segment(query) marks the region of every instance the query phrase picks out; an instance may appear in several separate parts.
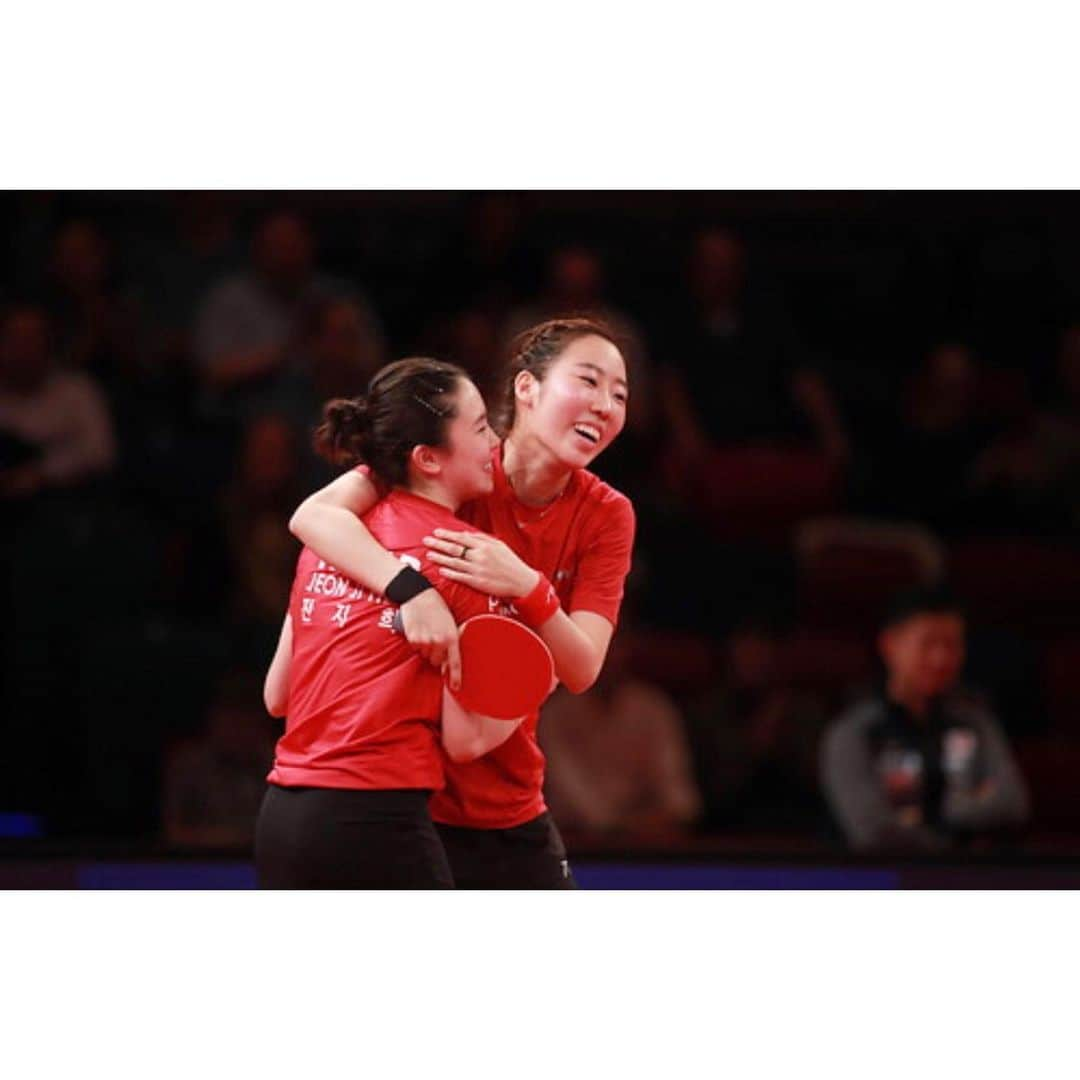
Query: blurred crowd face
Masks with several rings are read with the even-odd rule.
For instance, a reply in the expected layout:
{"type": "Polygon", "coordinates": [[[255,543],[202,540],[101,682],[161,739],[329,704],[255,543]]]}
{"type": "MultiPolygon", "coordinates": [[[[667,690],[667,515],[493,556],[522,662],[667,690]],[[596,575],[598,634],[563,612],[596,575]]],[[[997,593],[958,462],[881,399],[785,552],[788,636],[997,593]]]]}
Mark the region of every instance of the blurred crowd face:
{"type": "Polygon", "coordinates": [[[732,635],[728,647],[729,676],[733,686],[742,689],[762,689],[771,684],[775,677],[777,662],[777,641],[766,634],[752,630],[742,630],[732,635]]]}
{"type": "Polygon", "coordinates": [[[603,270],[599,259],[593,252],[581,247],[571,247],[558,250],[553,256],[550,269],[550,281],[551,291],[560,303],[573,310],[582,310],[598,303],[603,291],[603,270]]]}
{"type": "Polygon", "coordinates": [[[741,292],[744,274],[744,254],[742,244],[733,234],[725,230],[715,229],[702,232],[696,238],[691,267],[691,289],[698,301],[705,307],[729,306],[737,303],[741,292]]]}
{"type": "Polygon", "coordinates": [[[297,471],[296,447],[293,431],[285,421],[277,417],[267,416],[253,421],[246,431],[240,455],[240,480],[242,489],[257,502],[272,502],[278,497],[290,498],[297,471]]]}
{"type": "Polygon", "coordinates": [[[365,385],[369,376],[374,373],[370,368],[371,360],[364,352],[365,340],[362,316],[356,305],[350,301],[342,300],[330,304],[320,313],[311,341],[311,351],[314,374],[322,396],[351,396],[365,385]]]}
{"type": "Polygon", "coordinates": [[[966,646],[965,622],[960,615],[949,613],[925,613],[915,615],[901,623],[882,632],[879,641],[881,655],[889,674],[890,686],[902,693],[925,700],[944,694],[956,684],[964,662],[966,646]]]}
{"type": "Polygon", "coordinates": [[[76,221],[65,225],[56,237],[53,252],[52,267],[55,278],[66,291],[78,296],[99,292],[104,287],[108,271],[108,254],[106,242],[100,232],[90,222],[76,221]]]}
{"type": "Polygon", "coordinates": [[[450,351],[455,360],[484,385],[494,377],[498,366],[500,341],[498,327],[494,319],[480,310],[466,310],[456,316],[449,329],[449,343],[450,351]]]}
{"type": "Polygon", "coordinates": [[[475,205],[470,214],[469,231],[475,246],[493,258],[501,257],[512,245],[519,226],[520,214],[518,203],[513,196],[502,193],[491,193],[486,195],[475,205]]]}
{"type": "Polygon", "coordinates": [[[278,213],[266,220],[256,235],[254,246],[254,258],[256,267],[261,276],[276,290],[287,294],[298,291],[306,282],[312,271],[314,256],[314,247],[311,235],[305,223],[294,214],[278,213]]]}
{"type": "Polygon", "coordinates": [[[916,427],[926,430],[944,430],[966,422],[971,416],[975,406],[978,386],[978,371],[970,349],[963,344],[940,344],[929,353],[917,381],[915,394],[912,403],[912,419],[916,427]]]}
{"type": "Polygon", "coordinates": [[[32,309],[13,311],[4,319],[0,332],[0,381],[9,392],[24,394],[36,391],[44,382],[49,370],[48,333],[46,322],[43,314],[32,309]]]}
{"type": "Polygon", "coordinates": [[[627,373],[623,357],[614,344],[599,336],[587,335],[573,340],[550,365],[541,381],[529,373],[518,375],[518,407],[516,413],[515,430],[538,440],[556,459],[569,468],[587,467],[620,433],[625,424],[628,399],[627,373]]]}

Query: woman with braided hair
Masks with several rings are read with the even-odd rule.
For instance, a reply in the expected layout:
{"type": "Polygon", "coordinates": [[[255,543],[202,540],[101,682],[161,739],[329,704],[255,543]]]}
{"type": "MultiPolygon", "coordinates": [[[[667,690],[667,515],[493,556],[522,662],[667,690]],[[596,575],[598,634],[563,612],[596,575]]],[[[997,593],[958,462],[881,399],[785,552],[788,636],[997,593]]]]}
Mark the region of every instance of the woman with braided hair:
{"type": "MultiPolygon", "coordinates": [[[[616,625],[633,544],[634,516],[630,501],[586,468],[617,436],[625,424],[628,390],[625,361],[611,330],[593,320],[570,318],[549,320],[515,338],[506,374],[500,429],[505,438],[492,454],[494,490],[462,507],[459,516],[489,536],[458,529],[437,529],[424,541],[442,578],[509,600],[552,650],[557,678],[574,693],[589,689],[601,670],[616,625]]],[[[445,787],[432,796],[430,807],[459,888],[573,888],[562,840],[546,809],[542,793],[544,758],[536,739],[537,713],[527,718],[501,745],[476,761],[447,765],[445,787]]],[[[308,498],[295,513],[289,527],[307,546],[369,588],[381,592],[400,567],[359,519],[378,501],[379,493],[368,475],[354,469],[308,498]]],[[[455,621],[429,580],[413,582],[414,595],[401,598],[404,628],[408,639],[428,662],[445,667],[452,686],[460,676],[455,621]]]]}

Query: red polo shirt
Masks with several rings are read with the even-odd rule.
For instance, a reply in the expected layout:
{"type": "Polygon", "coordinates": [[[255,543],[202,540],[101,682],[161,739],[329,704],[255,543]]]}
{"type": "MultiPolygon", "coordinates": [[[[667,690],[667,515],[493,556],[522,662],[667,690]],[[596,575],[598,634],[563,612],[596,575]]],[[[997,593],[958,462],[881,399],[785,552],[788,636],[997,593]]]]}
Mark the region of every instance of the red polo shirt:
{"type": "MultiPolygon", "coordinates": [[[[629,499],[585,469],[575,471],[561,496],[544,508],[528,507],[518,500],[503,473],[501,447],[493,455],[495,484],[492,494],[463,506],[461,513],[472,525],[503,540],[528,564],[547,576],[555,587],[564,612],[592,611],[616,624],[630,565],[636,519],[629,499]]],[[[446,786],[431,797],[431,815],[435,821],[450,825],[484,829],[509,828],[530,821],[546,809],[543,797],[544,756],[535,737],[539,713],[527,718],[507,741],[479,760],[463,764],[446,763],[446,786]]]]}
{"type": "MultiPolygon", "coordinates": [[[[437,789],[442,787],[444,762],[439,736],[443,681],[438,671],[425,662],[391,626],[397,607],[341,574],[305,547],[299,558],[289,606],[293,635],[286,728],[277,745],[269,782],[285,786],[373,789],[416,788],[437,789]]],[[[421,541],[436,528],[466,529],[470,527],[441,505],[408,492],[394,490],[362,518],[380,544],[424,573],[441,593],[458,622],[489,610],[489,597],[441,577],[421,541]]]]}

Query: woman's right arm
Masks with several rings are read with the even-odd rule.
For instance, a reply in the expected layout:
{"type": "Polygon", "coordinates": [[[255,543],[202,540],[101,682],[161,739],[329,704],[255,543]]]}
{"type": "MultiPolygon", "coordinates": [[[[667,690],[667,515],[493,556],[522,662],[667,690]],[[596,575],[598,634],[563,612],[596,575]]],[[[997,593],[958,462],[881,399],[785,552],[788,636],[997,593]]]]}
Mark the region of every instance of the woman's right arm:
{"type": "MultiPolygon", "coordinates": [[[[366,588],[383,596],[390,581],[402,570],[402,563],[375,539],[360,518],[379,501],[379,492],[370,477],[358,470],[350,470],[307,498],[294,513],[289,524],[290,532],[320,557],[366,588]]],[[[407,640],[425,660],[437,667],[445,667],[451,686],[456,688],[460,682],[460,660],[457,625],[449,609],[433,587],[424,591],[401,606],[403,631],[407,640]]]]}

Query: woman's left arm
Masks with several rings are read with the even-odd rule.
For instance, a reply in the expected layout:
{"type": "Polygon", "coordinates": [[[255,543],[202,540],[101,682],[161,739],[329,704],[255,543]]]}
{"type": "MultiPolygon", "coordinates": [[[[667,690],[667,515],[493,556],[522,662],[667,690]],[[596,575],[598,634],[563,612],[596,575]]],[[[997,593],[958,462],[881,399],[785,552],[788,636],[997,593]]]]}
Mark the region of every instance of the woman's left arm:
{"type": "Polygon", "coordinates": [[[501,720],[466,711],[448,690],[444,687],[442,714],[442,744],[450,760],[456,763],[468,762],[477,759],[505,742],[522,721],[523,717],[512,720],[501,720]]]}
{"type": "MultiPolygon", "coordinates": [[[[449,579],[466,585],[480,592],[514,601],[529,595],[540,581],[540,573],[529,566],[504,542],[487,534],[437,529],[434,536],[423,540],[431,553],[429,558],[440,566],[440,573],[449,579]]],[[[588,611],[576,611],[568,615],[560,608],[541,625],[534,628],[551,650],[557,678],[573,693],[582,693],[593,685],[602,668],[614,630],[613,624],[601,615],[588,611]]]]}

